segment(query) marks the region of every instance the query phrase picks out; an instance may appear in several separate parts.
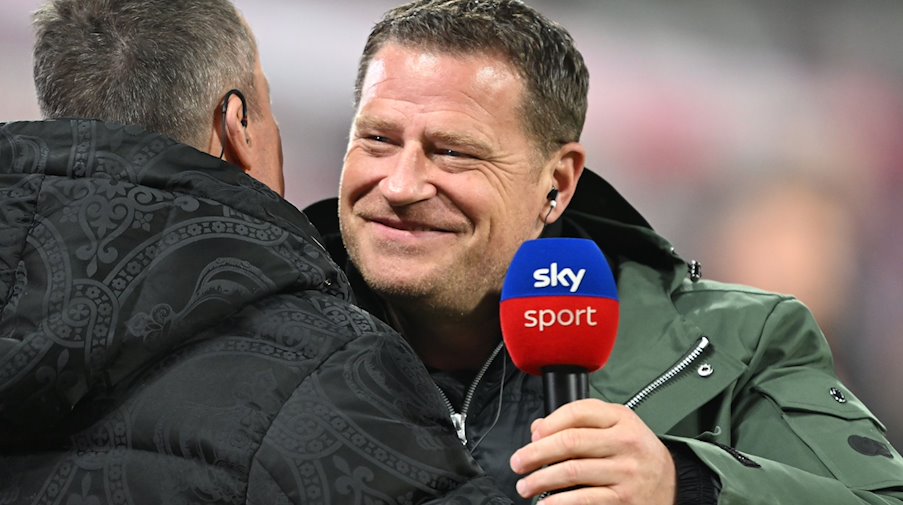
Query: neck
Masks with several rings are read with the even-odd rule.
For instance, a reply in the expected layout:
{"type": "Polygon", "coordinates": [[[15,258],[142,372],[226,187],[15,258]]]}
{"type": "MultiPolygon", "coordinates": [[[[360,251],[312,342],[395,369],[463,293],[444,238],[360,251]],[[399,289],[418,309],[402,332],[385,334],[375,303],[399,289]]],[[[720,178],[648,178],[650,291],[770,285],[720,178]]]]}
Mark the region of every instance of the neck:
{"type": "Polygon", "coordinates": [[[489,310],[478,308],[466,314],[450,314],[434,309],[407,306],[403,309],[391,303],[386,303],[394,325],[406,339],[426,366],[438,370],[449,371],[475,370],[480,368],[498,344],[501,338],[497,299],[492,305],[496,310],[489,310]]]}

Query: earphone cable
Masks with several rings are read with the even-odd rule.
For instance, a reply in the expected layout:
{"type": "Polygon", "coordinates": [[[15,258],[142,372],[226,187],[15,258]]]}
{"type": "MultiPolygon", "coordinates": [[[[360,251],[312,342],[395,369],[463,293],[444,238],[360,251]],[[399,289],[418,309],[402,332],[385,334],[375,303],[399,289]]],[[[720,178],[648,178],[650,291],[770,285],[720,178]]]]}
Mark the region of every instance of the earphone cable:
{"type": "MultiPolygon", "coordinates": [[[[500,417],[502,406],[504,386],[506,378],[507,359],[502,359],[502,372],[499,389],[498,406],[493,420],[491,424],[484,434],[474,444],[470,449],[471,453],[477,449],[477,448],[489,433],[496,425],[500,417]]],[[[507,353],[506,348],[505,351],[507,353]]]]}

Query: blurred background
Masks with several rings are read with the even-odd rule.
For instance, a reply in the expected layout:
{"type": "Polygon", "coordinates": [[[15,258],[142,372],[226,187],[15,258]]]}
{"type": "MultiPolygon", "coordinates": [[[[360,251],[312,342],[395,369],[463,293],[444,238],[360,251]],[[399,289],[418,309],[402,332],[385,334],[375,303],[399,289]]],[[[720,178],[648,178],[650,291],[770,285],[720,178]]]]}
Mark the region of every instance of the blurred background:
{"type": "MultiPolygon", "coordinates": [[[[830,341],[841,376],[885,424],[895,446],[903,451],[903,406],[899,390],[903,383],[903,235],[898,230],[903,204],[897,196],[903,188],[903,29],[903,2],[875,0],[866,3],[829,0],[788,2],[775,0],[667,1],[571,1],[533,0],[527,2],[569,28],[591,71],[590,106],[583,140],[589,151],[588,166],[610,180],[686,258],[700,260],[706,277],[795,294],[812,309],[830,341]]],[[[350,118],[353,82],[358,57],[370,27],[395,0],[236,0],[257,35],[285,145],[287,198],[300,208],[336,193],[350,118]]],[[[0,9],[0,121],[39,118],[32,81],[30,16],[41,0],[4,0],[0,9]]]]}

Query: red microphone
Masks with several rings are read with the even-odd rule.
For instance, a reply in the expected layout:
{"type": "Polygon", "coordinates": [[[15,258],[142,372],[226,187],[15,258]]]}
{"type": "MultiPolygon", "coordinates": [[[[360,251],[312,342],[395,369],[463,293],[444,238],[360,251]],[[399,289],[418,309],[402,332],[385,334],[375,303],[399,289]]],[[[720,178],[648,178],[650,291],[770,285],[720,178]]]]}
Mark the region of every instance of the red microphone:
{"type": "Polygon", "coordinates": [[[500,316],[503,339],[515,365],[529,375],[542,375],[546,415],[568,402],[589,397],[588,374],[601,368],[608,360],[614,347],[619,321],[619,303],[614,278],[606,259],[595,242],[585,239],[556,238],[526,241],[516,253],[507,274],[501,295],[500,316]]]}

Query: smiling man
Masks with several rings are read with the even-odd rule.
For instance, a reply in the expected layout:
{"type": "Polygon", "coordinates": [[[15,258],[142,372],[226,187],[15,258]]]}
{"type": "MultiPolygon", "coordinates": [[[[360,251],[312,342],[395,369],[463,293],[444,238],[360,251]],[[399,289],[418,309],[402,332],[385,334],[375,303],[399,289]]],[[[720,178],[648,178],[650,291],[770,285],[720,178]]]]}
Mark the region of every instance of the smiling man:
{"type": "Polygon", "coordinates": [[[480,54],[459,56],[390,43],[375,54],[361,85],[361,97],[343,172],[340,202],[342,230],[348,250],[369,285],[390,302],[417,352],[439,368],[478,367],[497,343],[497,299],[489,294],[497,293],[512,256],[523,241],[537,236],[545,225],[541,213],[549,187],[556,186],[563,200],[569,197],[584,160],[583,148],[574,142],[556,150],[551,158],[544,156],[522,124],[520,107],[525,84],[513,67],[500,59],[480,54]],[[421,340],[413,335],[431,335],[421,340]]]}
{"type": "Polygon", "coordinates": [[[400,331],[430,370],[447,403],[462,442],[511,499],[521,503],[557,490],[542,503],[653,504],[902,503],[903,461],[882,435],[884,428],[836,378],[825,339],[805,307],[791,297],[701,279],[617,192],[585,167],[585,150],[579,142],[586,111],[588,72],[567,31],[516,0],[418,0],[391,10],[375,25],[364,48],[356,83],[356,107],[337,201],[322,202],[307,209],[337,261],[345,265],[360,300],[400,331]],[[499,297],[507,268],[522,242],[544,235],[595,239],[613,266],[621,302],[621,323],[616,346],[606,368],[590,377],[593,398],[568,404],[544,418],[541,379],[516,371],[503,347],[499,323],[499,297]]]}

